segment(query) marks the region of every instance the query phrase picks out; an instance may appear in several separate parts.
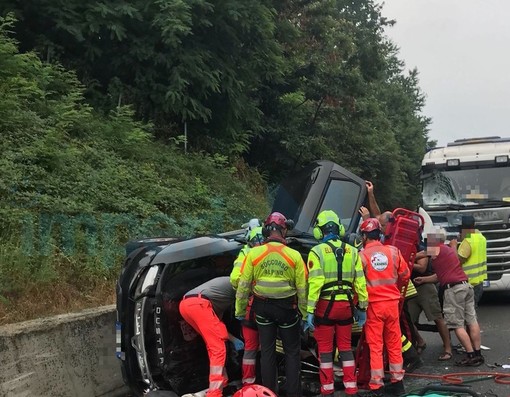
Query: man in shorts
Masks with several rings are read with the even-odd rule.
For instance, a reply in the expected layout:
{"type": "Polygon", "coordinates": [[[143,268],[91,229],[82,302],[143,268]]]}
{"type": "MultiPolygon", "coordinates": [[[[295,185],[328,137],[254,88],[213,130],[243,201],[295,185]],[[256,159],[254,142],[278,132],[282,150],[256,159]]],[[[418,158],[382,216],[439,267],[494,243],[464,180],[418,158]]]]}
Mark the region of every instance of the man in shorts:
{"type": "MultiPolygon", "coordinates": [[[[416,286],[417,296],[407,302],[408,309],[412,324],[418,323],[421,312],[424,312],[428,321],[434,321],[436,325],[443,343],[443,352],[438,358],[439,361],[445,361],[452,358],[450,335],[444,319],[439,300],[438,291],[434,283],[425,283],[416,286]]],[[[431,264],[424,251],[416,255],[419,259],[414,263],[412,277],[413,282],[416,277],[432,275],[431,264]]],[[[426,345],[421,336],[417,331],[416,336],[416,347],[421,354],[420,348],[423,350],[426,345]]]]}
{"type": "Polygon", "coordinates": [[[414,281],[416,285],[439,282],[444,291],[443,311],[447,327],[453,329],[458,339],[466,351],[467,357],[455,363],[459,366],[479,366],[485,362],[480,350],[481,342],[480,330],[475,311],[473,287],[469,284],[467,275],[462,269],[456,250],[444,244],[446,233],[442,228],[427,236],[427,254],[431,256],[433,274],[429,276],[417,277],[414,281]],[[469,333],[465,330],[466,325],[469,333]]]}

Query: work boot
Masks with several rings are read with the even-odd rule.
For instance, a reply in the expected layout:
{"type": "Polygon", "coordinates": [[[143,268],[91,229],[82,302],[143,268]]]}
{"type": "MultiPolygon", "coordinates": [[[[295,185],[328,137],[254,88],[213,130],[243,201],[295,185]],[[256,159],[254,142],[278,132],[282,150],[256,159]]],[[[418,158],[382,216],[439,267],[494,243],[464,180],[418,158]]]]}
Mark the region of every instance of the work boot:
{"type": "Polygon", "coordinates": [[[397,397],[401,396],[405,394],[405,390],[404,386],[403,381],[397,381],[399,382],[391,383],[389,384],[384,387],[384,392],[389,395],[397,397]]]}
{"type": "Polygon", "coordinates": [[[420,357],[416,356],[417,357],[407,360],[405,358],[403,368],[404,369],[406,373],[411,373],[415,371],[417,369],[424,365],[424,362],[420,357]]]}
{"type": "Polygon", "coordinates": [[[358,392],[357,396],[360,397],[384,397],[383,389],[381,386],[381,388],[373,390],[370,390],[366,392],[358,392]]]}

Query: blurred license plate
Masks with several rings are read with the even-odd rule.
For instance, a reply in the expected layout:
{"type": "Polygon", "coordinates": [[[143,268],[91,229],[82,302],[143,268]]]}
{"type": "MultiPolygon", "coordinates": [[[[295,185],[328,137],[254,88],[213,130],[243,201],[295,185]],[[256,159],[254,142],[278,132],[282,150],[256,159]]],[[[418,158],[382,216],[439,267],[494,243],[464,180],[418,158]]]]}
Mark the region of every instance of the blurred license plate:
{"type": "Polygon", "coordinates": [[[483,287],[490,287],[490,281],[488,280],[484,280],[483,283],[483,287]]]}

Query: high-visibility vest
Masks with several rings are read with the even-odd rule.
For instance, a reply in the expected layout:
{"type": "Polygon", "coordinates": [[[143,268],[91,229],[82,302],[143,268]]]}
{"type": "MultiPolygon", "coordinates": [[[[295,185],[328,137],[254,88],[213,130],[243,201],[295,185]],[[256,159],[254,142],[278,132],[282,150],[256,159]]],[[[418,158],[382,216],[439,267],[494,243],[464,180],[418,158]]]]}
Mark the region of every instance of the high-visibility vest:
{"type": "Polygon", "coordinates": [[[242,265],[236,297],[236,316],[245,316],[249,296],[252,291],[255,296],[271,299],[283,299],[296,295],[298,306],[302,314],[306,316],[307,282],[308,272],[302,257],[299,252],[279,242],[269,242],[263,245],[251,248],[242,265]]]}
{"type": "Polygon", "coordinates": [[[358,306],[361,308],[366,308],[368,304],[368,296],[366,288],[366,282],[360,257],[357,249],[348,244],[343,243],[339,240],[331,240],[327,243],[322,243],[313,247],[308,257],[308,276],[309,285],[307,305],[307,311],[312,314],[319,298],[329,300],[333,296],[335,300],[349,300],[347,293],[331,294],[331,292],[344,290],[352,295],[355,291],[358,296],[358,306]],[[341,278],[342,286],[338,286],[339,272],[337,258],[333,249],[328,243],[332,245],[335,249],[342,249],[343,244],[343,257],[341,267],[341,278]]]}
{"type": "Polygon", "coordinates": [[[471,253],[469,257],[461,266],[468,277],[470,284],[474,286],[479,284],[487,279],[487,264],[486,243],[486,239],[479,231],[469,234],[465,238],[469,244],[471,249],[471,253]]]}
{"type": "Polygon", "coordinates": [[[412,281],[410,280],[409,280],[406,291],[405,296],[406,299],[413,298],[411,297],[417,296],[418,293],[412,281]]]}
{"type": "Polygon", "coordinates": [[[242,263],[243,263],[246,256],[250,249],[250,247],[246,244],[241,250],[238,255],[233,265],[233,269],[230,275],[230,281],[234,289],[237,289],[237,285],[238,286],[242,263]]]}

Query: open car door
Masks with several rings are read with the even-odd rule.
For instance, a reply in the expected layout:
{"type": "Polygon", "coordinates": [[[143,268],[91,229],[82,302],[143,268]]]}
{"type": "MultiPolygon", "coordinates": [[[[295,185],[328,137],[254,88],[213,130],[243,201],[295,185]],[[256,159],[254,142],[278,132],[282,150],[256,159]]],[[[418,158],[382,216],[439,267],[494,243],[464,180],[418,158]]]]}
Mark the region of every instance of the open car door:
{"type": "Polygon", "coordinates": [[[273,207],[273,211],[277,211],[294,220],[295,226],[293,230],[289,232],[289,236],[301,237],[312,236],[312,230],[318,214],[323,210],[332,210],[336,212],[346,230],[346,234],[353,233],[357,230],[360,218],[359,209],[365,202],[367,194],[365,181],[342,167],[330,161],[316,161],[297,173],[291,176],[280,185],[273,207]]]}

